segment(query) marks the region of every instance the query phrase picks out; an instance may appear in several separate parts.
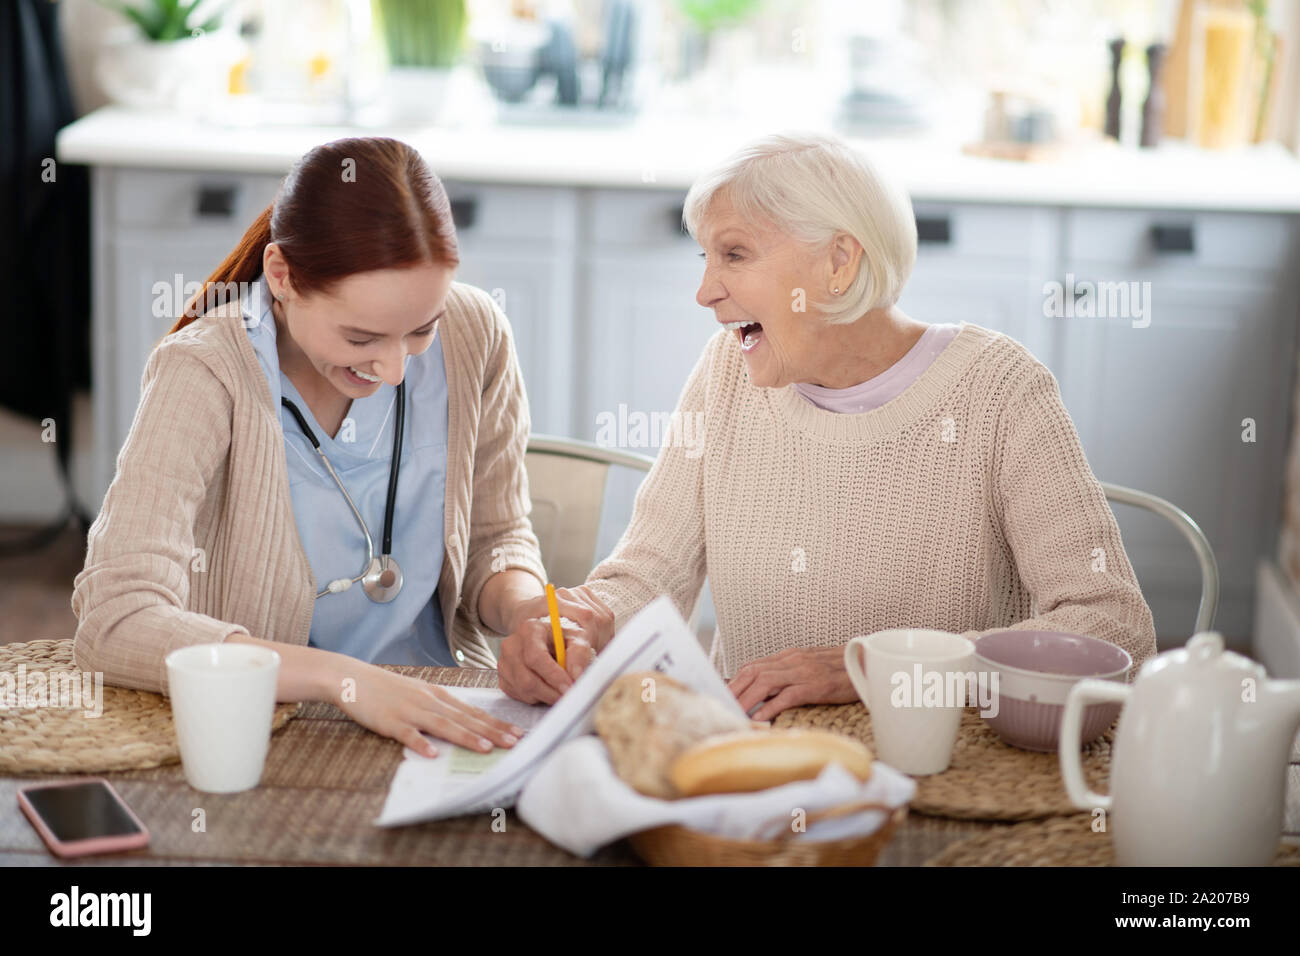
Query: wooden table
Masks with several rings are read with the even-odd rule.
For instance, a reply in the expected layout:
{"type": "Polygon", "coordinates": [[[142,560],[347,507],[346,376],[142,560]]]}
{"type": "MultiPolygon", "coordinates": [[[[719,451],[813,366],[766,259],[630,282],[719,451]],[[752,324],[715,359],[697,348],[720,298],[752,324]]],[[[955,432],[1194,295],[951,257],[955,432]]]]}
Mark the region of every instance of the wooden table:
{"type": "MultiPolygon", "coordinates": [[[[273,737],[261,783],[255,790],[227,795],[201,793],[186,784],[180,763],[152,769],[105,774],[151,831],[151,845],[141,850],[88,859],[89,864],[152,865],[342,864],[347,865],[634,865],[640,863],[622,840],[585,861],[550,844],[509,812],[504,832],[493,831],[491,815],[485,814],[389,829],[374,826],[404,748],[363,728],[331,704],[311,703],[273,737]]],[[[917,866],[955,841],[1003,825],[951,820],[911,814],[880,856],[878,866],[917,866]]],[[[0,865],[70,865],[51,855],[16,805],[16,789],[44,777],[0,777],[0,865]]],[[[496,671],[474,669],[393,667],[397,671],[445,685],[496,687],[496,671]]],[[[1287,831],[1300,831],[1300,764],[1292,767],[1287,831]]]]}

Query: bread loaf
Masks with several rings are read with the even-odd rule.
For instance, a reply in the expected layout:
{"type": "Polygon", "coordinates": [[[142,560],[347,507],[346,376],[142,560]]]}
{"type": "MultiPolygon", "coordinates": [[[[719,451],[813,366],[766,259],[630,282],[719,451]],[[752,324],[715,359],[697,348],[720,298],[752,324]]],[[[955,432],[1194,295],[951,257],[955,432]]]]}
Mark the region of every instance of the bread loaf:
{"type": "Polygon", "coordinates": [[[843,735],[817,730],[772,730],[734,733],[710,737],[688,748],[673,762],[669,774],[674,790],[682,796],[755,791],[796,781],[816,778],[828,763],[837,762],[864,782],[871,776],[873,757],[869,749],[859,742],[843,735]]]}
{"type": "Polygon", "coordinates": [[[596,731],[608,749],[614,770],[629,785],[645,795],[668,799],[678,797],[669,777],[669,768],[680,753],[693,744],[711,735],[742,730],[750,726],[748,719],[733,713],[711,698],[693,691],[677,680],[654,671],[624,674],[610,686],[598,703],[594,718],[596,731]]]}

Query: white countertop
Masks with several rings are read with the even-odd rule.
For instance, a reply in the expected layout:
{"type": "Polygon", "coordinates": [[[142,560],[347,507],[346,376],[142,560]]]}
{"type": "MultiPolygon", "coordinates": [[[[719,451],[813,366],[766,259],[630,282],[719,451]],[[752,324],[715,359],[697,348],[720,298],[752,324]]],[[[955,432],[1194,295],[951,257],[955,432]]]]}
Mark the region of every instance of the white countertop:
{"type": "MultiPolygon", "coordinates": [[[[416,145],[443,179],[450,181],[685,190],[700,173],[745,141],[771,129],[646,117],[621,127],[596,128],[489,125],[461,128],[349,128],[334,126],[261,126],[201,123],[191,117],[110,107],[88,114],[59,133],[56,152],[58,161],[92,165],[283,174],[296,159],[315,144],[350,135],[392,135],[416,145]]],[[[1151,151],[1105,144],[1083,148],[1055,162],[1015,162],[962,155],[959,144],[929,139],[854,139],[850,141],[900,178],[915,201],[929,200],[1300,213],[1300,160],[1275,143],[1229,151],[1203,151],[1172,140],[1151,151]]]]}

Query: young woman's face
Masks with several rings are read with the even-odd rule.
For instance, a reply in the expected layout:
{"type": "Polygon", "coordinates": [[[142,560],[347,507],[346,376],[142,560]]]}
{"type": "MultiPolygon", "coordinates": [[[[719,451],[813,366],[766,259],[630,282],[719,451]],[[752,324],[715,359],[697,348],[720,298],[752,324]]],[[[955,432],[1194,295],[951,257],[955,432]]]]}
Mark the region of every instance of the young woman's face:
{"type": "Polygon", "coordinates": [[[453,267],[431,264],[358,273],[341,280],[328,293],[302,294],[295,291],[282,256],[268,247],[266,270],[273,294],[284,294],[285,299],[274,304],[279,332],[287,332],[290,341],[282,343],[281,353],[300,366],[308,365],[345,397],[355,399],[371,395],[383,382],[396,387],[402,381],[407,356],[420,354],[432,344],[454,274],[453,267]]]}

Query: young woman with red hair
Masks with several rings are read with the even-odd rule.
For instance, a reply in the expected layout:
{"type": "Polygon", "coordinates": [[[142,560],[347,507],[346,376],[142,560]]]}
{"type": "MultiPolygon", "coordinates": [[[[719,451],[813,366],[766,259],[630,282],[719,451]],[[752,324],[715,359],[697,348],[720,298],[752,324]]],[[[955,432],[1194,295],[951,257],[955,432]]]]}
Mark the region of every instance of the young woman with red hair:
{"type": "MultiPolygon", "coordinates": [[[[531,526],[524,456],[529,430],[528,407],[508,322],[490,295],[453,279],[460,258],[449,203],[441,183],[413,147],[387,138],[353,138],[320,145],[294,165],[275,200],[198,292],[147,361],[138,410],[98,517],[90,530],[85,567],[75,579],[76,661],[112,684],[167,692],[166,654],[186,645],[233,640],[271,647],[281,655],[278,699],[332,701],[360,724],[428,754],[421,730],[480,751],[514,744],[519,731],[430,684],[380,668],[379,663],[495,667],[496,660],[482,633],[548,627],[529,614],[547,579],[531,526]]],[[[593,654],[580,625],[570,642],[568,674],[552,660],[533,662],[559,695],[593,654]]],[[[607,619],[608,611],[562,592],[562,609],[572,621],[607,619]]]]}

